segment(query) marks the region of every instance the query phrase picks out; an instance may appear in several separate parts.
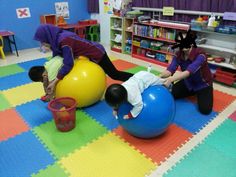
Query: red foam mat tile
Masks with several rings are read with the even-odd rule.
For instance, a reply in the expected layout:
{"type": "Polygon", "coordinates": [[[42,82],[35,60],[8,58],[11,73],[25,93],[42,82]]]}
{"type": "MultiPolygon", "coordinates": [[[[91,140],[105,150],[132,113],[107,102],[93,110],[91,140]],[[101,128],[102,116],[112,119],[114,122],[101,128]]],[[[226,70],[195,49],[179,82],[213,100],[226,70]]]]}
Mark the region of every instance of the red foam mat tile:
{"type": "Polygon", "coordinates": [[[236,111],[233,112],[235,113],[233,113],[228,117],[234,121],[236,121],[236,111]]]}
{"type": "Polygon", "coordinates": [[[156,138],[150,139],[142,139],[134,137],[127,133],[122,127],[119,127],[113,131],[121,137],[126,141],[148,157],[158,164],[165,161],[165,159],[169,157],[172,154],[187,141],[192,137],[191,133],[179,127],[174,124],[172,124],[167,130],[165,133],[156,138]]]}
{"type": "Polygon", "coordinates": [[[214,95],[213,110],[217,112],[221,112],[222,111],[230,104],[236,99],[236,97],[222,92],[217,90],[214,90],[214,95]]]}
{"type": "Polygon", "coordinates": [[[138,66],[138,65],[128,62],[127,62],[123,60],[117,59],[119,60],[116,60],[112,62],[118,70],[122,70],[123,71],[128,69],[133,68],[137,66],[138,66]]]}
{"type": "Polygon", "coordinates": [[[9,109],[0,112],[0,141],[2,141],[6,140],[11,137],[13,137],[16,135],[29,130],[29,128],[28,126],[23,120],[17,112],[13,109],[9,109]]]}
{"type": "MultiPolygon", "coordinates": [[[[230,104],[236,99],[236,97],[232,95],[227,94],[217,90],[214,90],[213,93],[213,110],[216,112],[221,112],[230,104]]],[[[190,96],[192,97],[187,98],[191,101],[195,103],[196,103],[196,97],[194,96],[190,96]]]]}
{"type": "Polygon", "coordinates": [[[121,84],[122,82],[123,81],[114,80],[109,77],[108,76],[106,80],[107,84],[107,87],[111,85],[112,84],[116,84],[114,83],[118,84],[121,84]]]}

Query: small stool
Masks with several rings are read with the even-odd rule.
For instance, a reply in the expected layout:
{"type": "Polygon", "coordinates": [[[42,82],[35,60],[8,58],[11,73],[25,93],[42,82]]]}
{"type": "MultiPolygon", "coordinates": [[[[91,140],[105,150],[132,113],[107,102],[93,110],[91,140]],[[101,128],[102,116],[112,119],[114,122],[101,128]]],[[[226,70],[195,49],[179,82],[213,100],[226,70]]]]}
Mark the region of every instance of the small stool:
{"type": "Polygon", "coordinates": [[[5,55],[3,49],[4,45],[2,36],[0,36],[0,54],[3,59],[5,59],[5,55]]]}
{"type": "Polygon", "coordinates": [[[91,26],[90,25],[89,30],[87,34],[87,39],[91,41],[95,41],[95,42],[99,41],[99,25],[93,25],[95,26],[91,26]]]}

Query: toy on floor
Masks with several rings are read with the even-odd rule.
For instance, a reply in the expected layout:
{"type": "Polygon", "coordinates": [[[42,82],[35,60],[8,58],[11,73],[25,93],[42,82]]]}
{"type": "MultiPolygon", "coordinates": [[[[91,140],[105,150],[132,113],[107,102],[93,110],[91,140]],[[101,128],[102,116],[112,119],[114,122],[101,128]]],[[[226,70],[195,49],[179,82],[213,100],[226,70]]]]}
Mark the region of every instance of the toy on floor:
{"type": "Polygon", "coordinates": [[[85,57],[81,57],[75,62],[74,66],[70,72],[57,84],[55,93],[56,97],[56,98],[63,97],[70,97],[74,98],[77,102],[77,106],[80,107],[84,107],[89,106],[95,103],[101,99],[105,90],[106,86],[106,77],[104,72],[102,68],[98,65],[93,62],[89,61],[89,59],[85,57]]]}
{"type": "Polygon", "coordinates": [[[76,108],[76,104],[77,104],[75,99],[68,97],[62,97],[51,101],[48,105],[49,111],[50,109],[52,113],[54,118],[54,121],[58,130],[62,132],[66,132],[72,130],[75,126],[76,118],[75,114],[76,108]]]}
{"type": "Polygon", "coordinates": [[[175,113],[175,103],[173,98],[170,92],[163,86],[151,86],[142,93],[142,95],[144,106],[140,114],[135,118],[126,120],[122,117],[127,114],[131,109],[133,105],[127,104],[121,105],[118,111],[118,120],[121,126],[128,132],[132,135],[137,137],[144,138],[152,138],[157,136],[165,132],[168,127],[173,121],[175,113]]]}

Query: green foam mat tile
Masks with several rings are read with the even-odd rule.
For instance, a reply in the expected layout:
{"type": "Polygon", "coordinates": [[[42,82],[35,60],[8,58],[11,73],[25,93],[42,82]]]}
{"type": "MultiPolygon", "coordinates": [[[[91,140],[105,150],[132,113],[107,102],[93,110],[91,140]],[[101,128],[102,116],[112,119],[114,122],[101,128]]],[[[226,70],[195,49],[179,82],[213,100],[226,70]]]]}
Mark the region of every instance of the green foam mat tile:
{"type": "Polygon", "coordinates": [[[186,177],[220,177],[224,176],[231,177],[236,177],[236,168],[234,167],[236,162],[236,151],[235,153],[236,145],[235,137],[236,135],[236,123],[230,119],[227,119],[204,140],[204,142],[197,147],[191,152],[171,170],[164,177],[173,177],[177,176],[186,177]]]}
{"type": "Polygon", "coordinates": [[[0,72],[0,77],[2,77],[15,74],[18,73],[24,72],[24,69],[17,65],[17,64],[14,64],[6,66],[1,66],[0,69],[1,67],[0,72]]]}
{"type": "Polygon", "coordinates": [[[0,104],[0,111],[10,108],[12,106],[10,104],[4,96],[4,95],[1,94],[1,91],[0,93],[0,101],[1,99],[0,104]]]}
{"type": "Polygon", "coordinates": [[[235,139],[236,135],[236,124],[233,120],[229,119],[227,119],[221,126],[214,130],[214,132],[209,136],[205,139],[205,143],[210,146],[213,147],[219,151],[232,158],[235,158],[236,160],[236,143],[235,139]]]}
{"type": "MultiPolygon", "coordinates": [[[[126,71],[134,74],[135,73],[136,73],[140,71],[147,71],[147,68],[142,66],[138,66],[127,70],[126,71]]],[[[152,69],[151,72],[152,73],[156,75],[160,75],[158,74],[162,73],[155,70],[152,69]]]]}
{"type": "Polygon", "coordinates": [[[222,153],[206,144],[201,144],[200,146],[195,148],[187,157],[179,163],[171,170],[167,172],[168,173],[163,176],[166,177],[225,177],[235,177],[236,175],[236,167],[235,169],[236,160],[235,158],[231,158],[222,153]]]}
{"type": "Polygon", "coordinates": [[[56,129],[54,121],[51,121],[41,125],[41,126],[37,127],[33,130],[38,137],[48,148],[57,158],[60,158],[70,152],[71,152],[77,148],[84,146],[93,140],[104,134],[108,132],[108,130],[104,127],[100,125],[86,114],[80,110],[79,110],[77,111],[76,112],[76,127],[72,130],[68,132],[60,132],[56,129]]]}
{"type": "Polygon", "coordinates": [[[56,163],[52,165],[47,167],[46,169],[42,170],[41,170],[37,173],[36,174],[32,174],[31,177],[68,177],[68,176],[62,168],[56,163]]]}

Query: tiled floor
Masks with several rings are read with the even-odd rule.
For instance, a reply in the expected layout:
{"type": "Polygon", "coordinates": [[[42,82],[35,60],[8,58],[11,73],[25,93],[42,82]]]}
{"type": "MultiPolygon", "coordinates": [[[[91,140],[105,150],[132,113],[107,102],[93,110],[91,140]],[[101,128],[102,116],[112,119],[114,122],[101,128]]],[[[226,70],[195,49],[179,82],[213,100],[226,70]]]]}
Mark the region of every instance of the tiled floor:
{"type": "MultiPolygon", "coordinates": [[[[14,54],[7,53],[6,55],[6,59],[4,60],[0,58],[0,66],[3,66],[15,63],[32,60],[34,59],[46,57],[51,55],[51,53],[50,52],[44,53],[40,52],[39,49],[40,48],[35,48],[31,49],[21,50],[19,52],[19,57],[18,57],[14,54]]],[[[106,47],[107,52],[110,56],[114,56],[110,58],[117,58],[124,59],[132,63],[138,64],[138,65],[147,67],[148,65],[148,63],[144,61],[139,60],[131,57],[131,56],[110,51],[109,47],[106,47]]],[[[230,94],[235,95],[236,95],[236,93],[235,89],[224,85],[214,83],[214,88],[218,89],[230,94]]],[[[161,71],[165,69],[166,68],[160,67],[162,66],[154,65],[154,64],[151,66],[159,71],[161,71]]]]}
{"type": "MultiPolygon", "coordinates": [[[[196,119],[189,123],[186,119],[183,123],[181,117],[186,117],[194,112],[193,107],[186,102],[178,102],[179,105],[184,106],[184,107],[178,109],[186,109],[185,115],[181,114],[177,116],[175,124],[182,126],[186,131],[180,130],[181,128],[174,125],[170,127],[168,134],[161,138],[166,141],[150,142],[157,149],[168,149],[160,154],[157,154],[152,147],[146,145],[145,142],[140,143],[138,140],[126,134],[119,128],[114,131],[115,134],[122,138],[136,149],[138,149],[149,156],[155,162],[160,164],[157,169],[154,169],[150,176],[162,176],[173,167],[175,169],[166,175],[169,176],[185,176],[190,177],[195,174],[183,174],[184,168],[194,169],[194,165],[188,165],[194,163],[202,169],[204,169],[204,165],[198,164],[198,157],[205,161],[204,153],[213,152],[211,153],[225,152],[219,156],[215,157],[215,159],[235,163],[233,151],[229,148],[235,147],[235,144],[231,143],[231,136],[223,137],[222,143],[223,141],[227,144],[220,148],[214,138],[219,134],[222,134],[235,127],[230,121],[235,119],[236,101],[229,103],[235,99],[231,96],[236,96],[235,89],[218,84],[214,84],[216,98],[215,99],[214,111],[219,112],[216,118],[204,127],[200,132],[196,133],[197,129],[191,126],[192,129],[188,129],[189,125],[187,124],[194,124],[201,127],[207,123],[208,119],[206,119],[198,125],[200,117],[200,115],[196,115],[196,119]],[[178,147],[178,142],[174,141],[173,137],[182,142],[189,141],[172,154],[165,154],[168,150],[169,147],[174,149],[178,147]],[[218,132],[214,134],[201,146],[194,151],[198,144],[202,142],[213,131],[224,122],[224,124],[218,128],[218,132]],[[183,156],[193,151],[195,152],[183,160],[183,156]],[[175,168],[174,167],[181,159],[183,162],[175,168]],[[209,151],[214,146],[215,152],[209,151]],[[225,121],[228,117],[232,120],[225,121]],[[224,154],[232,153],[228,156],[224,154]],[[231,154],[233,157],[229,157],[231,154]]],[[[85,148],[74,153],[73,156],[68,156],[60,160],[60,163],[76,176],[77,166],[73,166],[70,161],[72,160],[76,161],[77,158],[83,161],[77,161],[78,164],[85,162],[91,162],[99,167],[100,163],[89,161],[87,156],[85,154],[91,155],[90,159],[95,155],[90,152],[94,148],[100,147],[103,148],[115,148],[125,159],[125,154],[130,158],[138,156],[135,151],[127,153],[128,146],[118,144],[119,139],[112,134],[108,134],[100,138],[99,141],[94,141],[89,148],[85,148]],[[110,138],[115,139],[109,144],[104,143],[112,139],[110,138]]],[[[26,107],[31,108],[29,104],[22,104],[21,100],[15,100],[15,102],[9,103],[15,107],[16,111],[22,115],[27,123],[27,125],[18,118],[17,119],[18,114],[14,110],[10,109],[0,113],[0,117],[4,117],[6,114],[16,118],[11,120],[14,122],[18,121],[15,128],[11,128],[12,133],[7,130],[5,134],[17,134],[17,131],[22,132],[27,132],[32,127],[40,125],[45,122],[30,122],[32,117],[28,113],[25,108],[26,107]]],[[[50,53],[42,53],[37,49],[31,49],[19,51],[19,57],[17,57],[13,54],[7,54],[6,60],[0,60],[0,67],[12,64],[50,56],[50,53]]],[[[34,131],[50,148],[55,150],[57,159],[61,157],[69,151],[69,149],[65,149],[64,151],[58,151],[45,135],[45,132],[50,131],[51,123],[47,123],[39,128],[35,128],[34,131]]],[[[133,58],[129,56],[112,52],[107,49],[109,55],[113,58],[119,58],[141,66],[147,67],[148,63],[133,58]]],[[[9,98],[14,97],[15,92],[23,91],[32,92],[32,88],[36,87],[33,85],[28,85],[25,87],[17,90],[3,91],[5,96],[9,98]]],[[[100,109],[99,104],[96,108],[92,107],[92,108],[85,109],[86,114],[96,117],[96,121],[106,125],[102,114],[99,118],[99,115],[93,116],[94,109],[100,109]]],[[[24,136],[18,137],[19,141],[28,140],[35,144],[37,143],[31,133],[25,133],[24,136]]],[[[54,160],[50,156],[46,156],[46,152],[42,149],[37,149],[35,152],[39,151],[47,157],[44,159],[42,163],[48,163],[54,160]]],[[[32,109],[33,114],[48,114],[48,112],[42,112],[42,109],[34,110],[32,109]]],[[[46,106],[39,101],[36,100],[31,103],[40,107],[44,107],[46,106]]],[[[109,160],[109,156],[117,156],[113,151],[108,151],[105,159],[109,160]]],[[[221,165],[221,166],[232,171],[231,164],[221,165]]],[[[154,65],[153,68],[161,72],[164,68],[154,65]]],[[[145,161],[146,168],[153,168],[149,161],[145,161]]],[[[16,80],[12,77],[12,81],[7,80],[8,84],[16,84],[16,80]]],[[[202,176],[207,176],[208,172],[198,172],[198,174],[202,174],[202,176]]],[[[5,141],[6,137],[0,135],[0,141],[5,141]]],[[[93,121],[89,121],[92,129],[95,124],[93,121]]],[[[108,130],[101,129],[98,131],[102,134],[108,130]]],[[[214,167],[217,165],[209,160],[209,164],[214,167]]],[[[54,169],[58,169],[58,164],[54,164],[52,168],[54,169]]],[[[214,112],[209,117],[209,121],[215,116],[214,112]]],[[[7,146],[14,142],[10,140],[5,145],[7,146]]],[[[107,161],[103,161],[110,167],[112,166],[107,161]]],[[[34,95],[36,99],[41,92],[38,91],[38,94],[34,95]]],[[[114,126],[109,129],[113,129],[118,125],[112,124],[114,126]]],[[[229,176],[235,175],[234,170],[229,176]]],[[[81,169],[81,173],[88,173],[81,169]]],[[[29,148],[24,143],[24,148],[29,148]]],[[[2,120],[2,123],[10,122],[2,120]]],[[[3,75],[8,72],[4,70],[3,75]]],[[[118,163],[112,162],[116,165],[120,165],[118,163]]],[[[91,134],[86,137],[92,136],[96,136],[91,134]]],[[[138,163],[133,160],[131,163],[138,163]]],[[[215,170],[219,173],[223,171],[215,170]]],[[[125,174],[120,173],[120,175],[125,176],[125,174]]],[[[114,173],[111,169],[110,174],[114,173]]],[[[132,176],[132,170],[129,175],[132,176]]],[[[134,174],[138,174],[137,170],[134,174]]],[[[43,120],[46,122],[49,120],[43,120]]],[[[96,125],[98,129],[100,127],[96,125]]],[[[34,98],[29,99],[34,100],[34,98]]],[[[42,171],[42,176],[44,176],[42,171]]]]}

